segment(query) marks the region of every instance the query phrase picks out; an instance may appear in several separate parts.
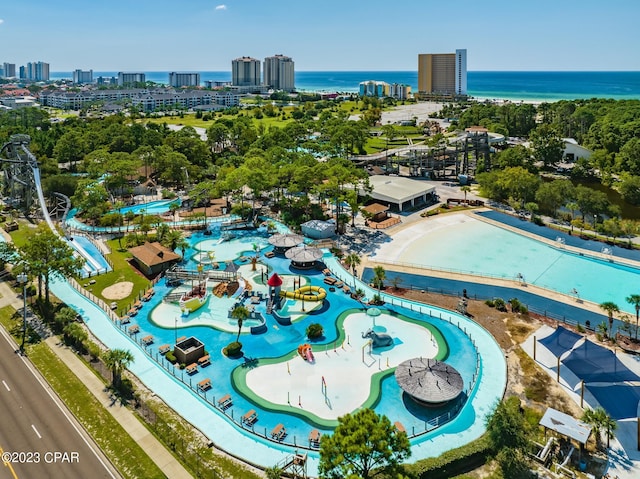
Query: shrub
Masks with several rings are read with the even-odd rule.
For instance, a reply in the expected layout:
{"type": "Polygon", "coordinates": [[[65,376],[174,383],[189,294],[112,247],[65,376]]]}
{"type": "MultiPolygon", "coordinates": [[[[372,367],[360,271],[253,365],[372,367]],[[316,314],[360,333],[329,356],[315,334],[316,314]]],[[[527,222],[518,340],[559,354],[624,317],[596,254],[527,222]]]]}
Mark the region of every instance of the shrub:
{"type": "Polygon", "coordinates": [[[230,343],[223,349],[223,353],[228,357],[236,357],[240,355],[241,353],[242,347],[242,343],[235,341],[230,343]]]}
{"type": "Polygon", "coordinates": [[[317,323],[311,323],[306,329],[306,334],[309,339],[316,339],[322,337],[324,332],[323,330],[323,326],[321,324],[317,323]]]}
{"type": "Polygon", "coordinates": [[[177,361],[177,359],[172,351],[170,351],[165,354],[165,356],[166,360],[170,362],[171,364],[175,364],[177,361]]]}
{"type": "Polygon", "coordinates": [[[485,302],[486,305],[492,308],[495,307],[495,303],[494,300],[490,299],[487,299],[485,302]]]}
{"type": "Polygon", "coordinates": [[[405,471],[412,477],[435,479],[444,479],[468,472],[478,467],[486,462],[486,458],[492,453],[490,442],[486,435],[464,446],[446,452],[437,457],[417,461],[416,463],[404,466],[405,471]]]}
{"type": "Polygon", "coordinates": [[[495,308],[500,311],[506,312],[506,305],[505,301],[501,298],[496,298],[493,300],[495,308]]]}
{"type": "Polygon", "coordinates": [[[186,368],[186,364],[184,363],[180,363],[179,368],[182,370],[186,368]]]}

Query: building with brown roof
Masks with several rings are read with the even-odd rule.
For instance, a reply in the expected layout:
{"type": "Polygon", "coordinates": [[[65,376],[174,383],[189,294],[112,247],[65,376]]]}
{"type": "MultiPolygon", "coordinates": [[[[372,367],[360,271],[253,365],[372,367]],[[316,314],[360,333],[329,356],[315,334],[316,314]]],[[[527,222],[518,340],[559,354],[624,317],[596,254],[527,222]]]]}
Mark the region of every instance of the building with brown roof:
{"type": "Polygon", "coordinates": [[[135,247],[128,249],[139,269],[147,276],[153,276],[168,269],[174,264],[181,260],[181,256],[157,242],[151,243],[147,242],[140,246],[135,247]]]}

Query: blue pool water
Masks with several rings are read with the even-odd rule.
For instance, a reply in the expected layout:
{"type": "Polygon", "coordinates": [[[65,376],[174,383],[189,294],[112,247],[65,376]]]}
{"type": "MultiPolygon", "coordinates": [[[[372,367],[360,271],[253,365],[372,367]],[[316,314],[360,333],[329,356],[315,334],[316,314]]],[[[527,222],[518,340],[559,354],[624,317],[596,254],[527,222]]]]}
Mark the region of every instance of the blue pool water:
{"type": "Polygon", "coordinates": [[[640,269],[571,252],[561,247],[553,246],[461,214],[429,219],[430,227],[421,234],[408,229],[403,232],[406,237],[401,249],[398,244],[381,247],[374,258],[412,265],[423,268],[464,273],[506,279],[516,281],[521,274],[527,283],[569,295],[575,288],[581,298],[600,304],[607,301],[615,302],[619,307],[635,314],[625,299],[640,282],[640,269]]]}
{"type": "Polygon", "coordinates": [[[171,204],[174,203],[180,204],[181,203],[179,199],[172,199],[168,200],[160,200],[129,206],[124,207],[119,210],[122,214],[126,214],[126,213],[131,211],[135,214],[140,214],[142,211],[146,214],[162,214],[168,212],[171,204]]]}
{"type": "MultiPolygon", "coordinates": [[[[163,280],[154,287],[156,294],[131,321],[142,330],[133,338],[108,319],[105,314],[63,282],[54,282],[53,292],[87,318],[87,326],[108,346],[129,349],[134,353],[135,361],[131,369],[149,387],[220,446],[234,454],[245,457],[250,450],[252,460],[265,466],[272,465],[285,455],[306,444],[308,434],[315,426],[299,415],[275,412],[256,404],[240,392],[231,380],[232,370],[243,365],[244,359],[229,359],[221,355],[221,349],[236,338],[237,330],[232,323],[230,330],[214,325],[199,325],[195,320],[197,315],[159,325],[151,319],[156,311],[166,307],[161,298],[173,290],[163,280]],[[203,342],[213,361],[209,367],[201,368],[192,376],[169,365],[157,351],[161,344],[174,344],[176,336],[195,336],[203,342]],[[253,407],[260,414],[254,430],[260,434],[270,431],[277,423],[284,423],[289,433],[284,444],[278,444],[250,433],[236,424],[240,416],[253,407]],[[211,405],[224,394],[232,394],[234,403],[225,415],[211,405]],[[213,387],[204,396],[195,392],[196,384],[204,378],[210,378],[213,387]],[[155,341],[150,347],[143,347],[135,340],[151,334],[155,341]]],[[[447,361],[459,370],[469,391],[462,409],[454,420],[444,426],[412,439],[413,458],[429,457],[472,440],[481,435],[484,429],[484,417],[501,395],[506,383],[506,369],[502,352],[490,335],[468,319],[449,312],[387,297],[389,302],[387,310],[436,326],[444,335],[452,352],[447,361]],[[491,374],[484,374],[485,364],[491,364],[491,374]],[[476,364],[480,369],[475,380],[476,364]]],[[[300,344],[306,342],[305,331],[309,323],[321,321],[325,326],[325,339],[320,343],[330,348],[339,333],[331,324],[342,311],[363,306],[339,290],[328,295],[328,306],[300,318],[290,326],[279,325],[271,315],[267,316],[264,301],[255,308],[266,316],[268,330],[265,334],[251,335],[245,326],[240,338],[247,358],[274,358],[293,351],[300,344]]],[[[409,433],[423,431],[426,422],[447,410],[424,411],[409,404],[393,378],[389,377],[382,382],[382,394],[375,410],[403,423],[409,433]]],[[[203,244],[214,250],[216,258],[235,259],[244,255],[253,255],[253,243],[264,244],[266,232],[239,233],[237,238],[225,243],[215,243],[220,230],[214,230],[214,235],[193,234],[190,240],[192,246],[185,256],[190,258],[185,267],[195,267],[203,244]]],[[[317,270],[298,272],[290,270],[289,260],[279,257],[268,259],[262,257],[261,261],[269,268],[269,274],[276,270],[282,276],[302,274],[313,285],[324,286],[324,276],[317,270]]],[[[353,284],[353,278],[331,255],[325,254],[324,263],[347,284],[353,284]]],[[[227,303],[212,296],[202,309],[228,311],[227,303]]],[[[317,466],[317,452],[310,452],[310,474],[317,466]]],[[[374,293],[365,284],[359,284],[369,297],[374,293]]],[[[241,273],[248,279],[254,274],[245,270],[241,273]]],[[[322,353],[318,353],[318,368],[322,365],[322,353]]]]}

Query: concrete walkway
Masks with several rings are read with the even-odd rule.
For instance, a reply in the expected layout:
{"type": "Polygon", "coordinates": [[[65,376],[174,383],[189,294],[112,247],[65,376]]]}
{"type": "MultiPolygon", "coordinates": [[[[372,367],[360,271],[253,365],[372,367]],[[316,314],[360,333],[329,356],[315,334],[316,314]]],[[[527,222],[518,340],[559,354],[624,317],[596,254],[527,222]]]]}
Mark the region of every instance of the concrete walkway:
{"type": "MultiPolygon", "coordinates": [[[[131,410],[121,405],[118,401],[114,402],[105,385],[72,351],[61,343],[56,336],[48,335],[45,341],[51,349],[69,368],[87,388],[112,415],[125,430],[131,436],[168,478],[183,479],[193,478],[169,451],[151,433],[142,423],[131,410]]],[[[22,310],[24,300],[12,290],[7,282],[1,281],[0,286],[0,307],[11,305],[17,310],[22,310]]],[[[33,322],[37,319],[29,314],[29,323],[33,322]]]]}

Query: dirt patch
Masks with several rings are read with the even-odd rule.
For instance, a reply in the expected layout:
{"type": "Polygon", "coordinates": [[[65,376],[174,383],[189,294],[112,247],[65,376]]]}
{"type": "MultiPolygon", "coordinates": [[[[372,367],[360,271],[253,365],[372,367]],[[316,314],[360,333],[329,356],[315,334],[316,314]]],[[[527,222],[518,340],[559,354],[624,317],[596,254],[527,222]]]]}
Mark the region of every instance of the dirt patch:
{"type": "Polygon", "coordinates": [[[129,296],[132,292],[134,284],[128,281],[124,281],[122,282],[116,283],[102,290],[102,295],[103,297],[110,300],[118,300],[123,299],[129,296]]]}

